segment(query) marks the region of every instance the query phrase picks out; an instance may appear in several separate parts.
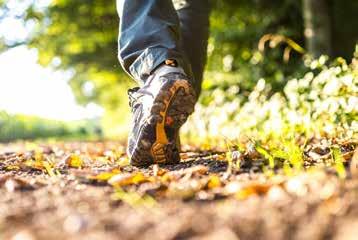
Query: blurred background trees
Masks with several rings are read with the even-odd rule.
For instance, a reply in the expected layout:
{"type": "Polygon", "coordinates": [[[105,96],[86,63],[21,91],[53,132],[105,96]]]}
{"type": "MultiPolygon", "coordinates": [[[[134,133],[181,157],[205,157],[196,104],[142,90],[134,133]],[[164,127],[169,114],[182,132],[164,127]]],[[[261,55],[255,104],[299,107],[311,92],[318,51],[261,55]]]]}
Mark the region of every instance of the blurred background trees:
{"type": "Polygon", "coordinates": [[[19,114],[9,114],[3,111],[0,111],[0,143],[3,142],[13,141],[19,139],[34,139],[38,138],[45,139],[49,138],[64,139],[74,139],[83,138],[90,139],[94,137],[101,138],[102,134],[100,123],[98,119],[84,120],[79,120],[71,122],[66,122],[46,119],[38,117],[19,114]]]}
{"type": "Polygon", "coordinates": [[[306,45],[308,50],[314,57],[318,57],[323,54],[332,55],[332,46],[331,42],[332,40],[331,27],[332,29],[331,22],[332,20],[330,12],[330,6],[328,1],[324,0],[303,0],[304,31],[304,35],[306,39],[306,45]]]}
{"type": "MultiPolygon", "coordinates": [[[[308,54],[315,57],[325,54],[332,58],[340,56],[350,60],[358,39],[358,1],[354,0],[269,0],[212,0],[211,29],[208,50],[208,61],[203,88],[202,103],[208,105],[212,97],[211,91],[217,88],[226,89],[237,84],[237,96],[247,96],[259,79],[265,78],[271,93],[282,91],[287,79],[300,76],[307,71],[302,57],[308,54]]],[[[45,66],[74,71],[70,83],[79,103],[86,104],[94,101],[106,109],[104,124],[111,134],[121,132],[128,115],[127,104],[126,89],[134,84],[118,65],[117,53],[118,18],[114,1],[102,0],[45,0],[26,0],[23,9],[16,9],[16,17],[24,19],[24,24],[31,27],[31,32],[27,38],[17,42],[10,42],[0,38],[0,50],[24,44],[39,50],[39,62],[45,66]]],[[[15,12],[11,7],[12,0],[0,0],[0,21],[4,20],[10,12],[15,12]]]]}

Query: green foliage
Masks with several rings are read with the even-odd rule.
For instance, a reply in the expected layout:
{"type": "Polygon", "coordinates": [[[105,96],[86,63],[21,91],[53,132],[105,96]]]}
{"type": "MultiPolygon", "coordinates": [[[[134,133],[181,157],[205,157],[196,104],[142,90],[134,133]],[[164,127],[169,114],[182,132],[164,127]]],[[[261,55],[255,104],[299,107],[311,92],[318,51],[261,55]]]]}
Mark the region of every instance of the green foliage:
{"type": "Polygon", "coordinates": [[[106,109],[106,114],[103,122],[107,130],[107,135],[117,135],[127,131],[123,127],[129,118],[129,111],[126,90],[134,84],[121,68],[117,58],[117,43],[119,19],[116,10],[115,1],[109,2],[105,0],[94,1],[92,0],[82,0],[76,1],[62,0],[60,1],[52,1],[50,5],[44,10],[36,10],[36,3],[28,12],[27,19],[37,19],[38,27],[37,32],[30,41],[30,46],[37,48],[39,51],[39,62],[44,65],[50,65],[57,68],[66,69],[72,69],[74,73],[73,77],[69,82],[79,103],[84,104],[91,102],[95,102],[102,106],[106,109]]]}
{"type": "Polygon", "coordinates": [[[53,120],[49,120],[37,117],[22,115],[11,115],[3,111],[0,111],[0,142],[6,142],[21,139],[29,139],[46,138],[55,137],[60,138],[73,137],[77,138],[84,137],[89,137],[93,135],[101,136],[101,130],[98,126],[98,123],[95,121],[82,121],[70,123],[67,123],[53,120]]]}
{"type": "MultiPolygon", "coordinates": [[[[62,0],[52,2],[47,8],[39,8],[37,1],[33,1],[23,17],[27,20],[35,22],[37,26],[28,40],[29,44],[39,50],[39,63],[57,68],[75,70],[70,83],[79,102],[85,104],[94,101],[106,108],[108,116],[104,122],[112,122],[112,118],[117,118],[117,123],[125,122],[127,109],[127,99],[125,89],[134,84],[122,70],[117,59],[117,40],[119,20],[115,8],[115,1],[110,2],[103,0],[82,0],[76,1],[62,0]],[[90,82],[93,87],[93,91],[85,91],[90,82]]],[[[260,0],[255,2],[246,0],[238,1],[226,0],[224,1],[212,1],[211,30],[211,36],[209,42],[209,56],[207,70],[215,72],[225,71],[240,76],[235,78],[235,83],[244,83],[247,90],[251,90],[257,80],[264,76],[278,89],[282,87],[285,75],[290,74],[297,69],[299,58],[293,58],[289,65],[282,66],[282,52],[279,48],[264,54],[257,50],[258,41],[265,33],[278,33],[297,40],[302,40],[302,27],[300,15],[300,5],[297,1],[287,0],[277,0],[268,2],[260,0]],[[233,63],[230,67],[230,58],[233,58],[233,63]]],[[[225,88],[226,83],[224,83],[218,87],[225,88]]],[[[211,86],[217,86],[214,82],[211,86]]]]}
{"type": "Polygon", "coordinates": [[[352,137],[358,135],[358,82],[357,59],[353,59],[353,63],[349,65],[342,59],[337,59],[334,63],[327,65],[327,57],[322,57],[317,60],[306,60],[306,65],[312,69],[299,79],[292,79],[288,81],[282,93],[271,94],[271,86],[262,77],[246,98],[240,91],[240,86],[234,85],[225,90],[218,88],[214,90],[207,90],[203,92],[202,103],[197,105],[196,110],[189,123],[183,130],[189,138],[194,136],[190,133],[194,133],[200,139],[226,138],[231,139],[247,136],[257,139],[291,139],[301,135],[306,137],[321,136],[333,136],[343,135],[352,137]],[[216,98],[207,99],[210,94],[216,98]]]}
{"type": "MultiPolygon", "coordinates": [[[[247,100],[251,91],[265,85],[265,93],[268,97],[278,91],[282,91],[287,79],[300,78],[307,70],[302,60],[302,49],[305,45],[301,1],[291,0],[274,0],[270,1],[260,0],[211,0],[212,10],[210,21],[211,25],[211,31],[208,49],[208,60],[202,100],[203,106],[210,107],[221,101],[237,107],[247,100]],[[213,96],[217,96],[221,91],[229,93],[213,100],[213,96]],[[270,40],[263,41],[268,36],[277,36],[270,40]],[[261,47],[257,48],[261,41],[261,47]]],[[[94,101],[106,109],[106,115],[103,122],[111,134],[117,134],[126,130],[117,126],[126,125],[129,114],[127,103],[126,89],[134,84],[120,67],[117,58],[117,40],[119,19],[116,10],[115,1],[97,0],[52,0],[49,5],[44,7],[39,5],[39,1],[31,0],[28,9],[18,17],[35,24],[34,30],[24,42],[39,50],[39,62],[43,65],[61,69],[71,70],[73,74],[70,84],[79,102],[83,104],[94,101]]],[[[331,0],[334,55],[350,56],[354,42],[358,41],[356,11],[357,1],[345,1],[331,0]]],[[[4,10],[0,15],[0,19],[6,16],[8,0],[1,0],[0,5],[4,10]]],[[[0,50],[6,48],[8,43],[0,38],[0,50]]],[[[222,111],[217,109],[209,111],[222,111]]]]}
{"type": "Polygon", "coordinates": [[[340,178],[345,178],[347,174],[345,168],[344,163],[343,165],[344,159],[341,152],[339,148],[333,148],[332,151],[332,155],[334,162],[334,167],[337,173],[340,178]]]}
{"type": "Polygon", "coordinates": [[[296,142],[295,137],[289,137],[286,139],[282,138],[278,140],[276,139],[266,142],[267,149],[258,142],[255,143],[255,147],[256,151],[268,161],[268,167],[270,167],[265,170],[271,171],[270,170],[282,168],[285,174],[290,175],[296,172],[300,172],[303,168],[304,159],[303,158],[303,151],[300,146],[296,142]]]}
{"type": "Polygon", "coordinates": [[[109,2],[105,0],[94,1],[84,0],[75,1],[65,0],[60,1],[52,1],[49,7],[42,11],[36,11],[35,3],[28,12],[27,19],[38,19],[38,31],[30,41],[31,46],[39,49],[39,62],[44,65],[52,64],[56,67],[66,69],[72,69],[76,72],[70,83],[78,99],[82,104],[94,100],[110,109],[118,107],[118,94],[119,88],[125,88],[121,83],[126,84],[128,78],[121,69],[118,62],[117,57],[118,16],[115,7],[115,1],[109,2]],[[90,81],[94,88],[93,91],[86,91],[84,85],[90,81]]]}
{"type": "Polygon", "coordinates": [[[274,158],[268,151],[258,144],[257,143],[255,147],[258,152],[259,153],[266,159],[268,160],[269,164],[268,164],[270,168],[274,168],[275,165],[274,158]]]}
{"type": "MultiPolygon", "coordinates": [[[[285,46],[279,46],[278,48],[263,52],[258,50],[258,45],[260,40],[265,34],[276,33],[295,40],[303,45],[303,25],[301,15],[301,7],[299,1],[283,0],[266,2],[268,1],[213,1],[213,11],[211,17],[211,32],[208,50],[209,57],[208,62],[208,70],[214,72],[225,72],[239,75],[235,82],[248,90],[252,89],[260,78],[265,77],[271,84],[275,90],[281,89],[285,82],[285,77],[290,76],[301,68],[300,54],[292,53],[293,57],[289,63],[283,64],[282,55],[285,46]]],[[[215,85],[226,89],[226,84],[220,84],[215,85]]]]}

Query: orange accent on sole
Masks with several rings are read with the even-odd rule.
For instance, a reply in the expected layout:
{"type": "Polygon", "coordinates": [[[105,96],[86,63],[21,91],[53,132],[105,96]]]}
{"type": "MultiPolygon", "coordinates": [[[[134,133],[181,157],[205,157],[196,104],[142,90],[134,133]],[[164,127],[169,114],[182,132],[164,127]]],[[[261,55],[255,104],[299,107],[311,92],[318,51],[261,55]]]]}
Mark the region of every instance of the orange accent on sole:
{"type": "Polygon", "coordinates": [[[175,95],[175,94],[179,88],[184,88],[185,92],[189,95],[189,88],[190,86],[187,80],[178,80],[170,87],[169,91],[171,92],[171,97],[168,99],[164,99],[165,109],[159,113],[162,117],[162,121],[156,124],[156,140],[152,146],[151,152],[153,157],[154,163],[163,163],[169,159],[163,159],[163,155],[161,154],[164,150],[165,146],[169,143],[167,136],[166,137],[165,126],[167,117],[167,113],[170,103],[175,95]]]}
{"type": "Polygon", "coordinates": [[[169,116],[166,117],[166,123],[165,121],[166,126],[171,126],[174,122],[173,118],[169,116]]]}

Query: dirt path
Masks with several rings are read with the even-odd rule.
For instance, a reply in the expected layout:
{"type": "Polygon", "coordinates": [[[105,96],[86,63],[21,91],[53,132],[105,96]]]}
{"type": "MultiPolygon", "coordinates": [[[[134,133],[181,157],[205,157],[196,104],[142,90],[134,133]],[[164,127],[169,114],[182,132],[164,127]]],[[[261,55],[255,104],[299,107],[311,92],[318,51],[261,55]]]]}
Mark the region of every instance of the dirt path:
{"type": "Polygon", "coordinates": [[[352,164],[358,156],[353,156],[358,143],[353,141],[339,142],[346,170],[344,178],[337,176],[337,169],[330,167],[324,157],[326,153],[323,146],[319,151],[314,146],[305,151],[305,166],[322,165],[312,170],[281,174],[279,168],[273,176],[265,168],[266,162],[255,151],[223,153],[216,151],[204,151],[192,150],[182,154],[183,163],[173,166],[153,166],[148,169],[139,169],[127,165],[127,160],[123,153],[124,148],[118,143],[59,143],[35,147],[36,151],[28,151],[29,145],[17,144],[0,146],[0,239],[26,240],[39,239],[230,239],[357,239],[358,229],[358,178],[352,164]]]}

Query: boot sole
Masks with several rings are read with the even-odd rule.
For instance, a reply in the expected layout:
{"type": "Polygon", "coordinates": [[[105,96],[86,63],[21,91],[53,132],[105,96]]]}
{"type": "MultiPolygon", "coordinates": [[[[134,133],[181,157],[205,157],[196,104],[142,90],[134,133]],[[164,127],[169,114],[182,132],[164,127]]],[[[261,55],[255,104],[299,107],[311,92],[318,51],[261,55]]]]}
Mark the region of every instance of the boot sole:
{"type": "Polygon", "coordinates": [[[147,124],[141,129],[141,133],[131,158],[131,164],[137,166],[147,166],[154,163],[163,164],[171,164],[178,163],[180,160],[179,150],[176,141],[176,137],[168,136],[169,131],[173,133],[177,136],[180,128],[186,121],[189,115],[193,113],[196,100],[196,95],[194,90],[188,81],[183,79],[173,81],[169,81],[163,85],[161,91],[154,100],[151,110],[151,117],[147,120],[147,124]],[[155,132],[155,136],[154,140],[148,132],[155,132]]]}

